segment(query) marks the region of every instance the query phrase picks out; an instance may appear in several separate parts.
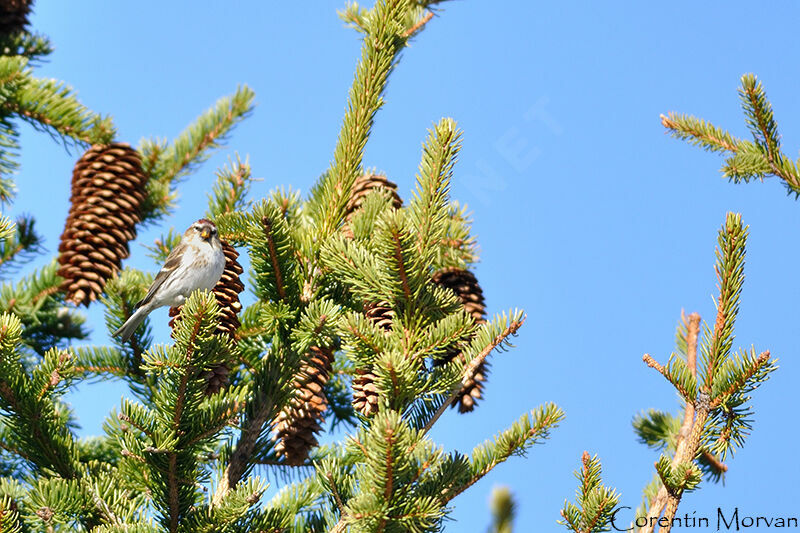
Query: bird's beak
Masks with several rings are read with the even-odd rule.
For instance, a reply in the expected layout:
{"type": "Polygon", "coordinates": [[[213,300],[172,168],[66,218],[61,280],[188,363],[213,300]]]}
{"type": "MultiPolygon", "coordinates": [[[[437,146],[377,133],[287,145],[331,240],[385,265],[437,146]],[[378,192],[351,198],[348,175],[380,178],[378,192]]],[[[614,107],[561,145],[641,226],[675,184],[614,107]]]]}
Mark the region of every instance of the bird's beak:
{"type": "Polygon", "coordinates": [[[201,231],[201,237],[205,240],[207,240],[210,236],[210,231],[206,228],[201,231]]]}

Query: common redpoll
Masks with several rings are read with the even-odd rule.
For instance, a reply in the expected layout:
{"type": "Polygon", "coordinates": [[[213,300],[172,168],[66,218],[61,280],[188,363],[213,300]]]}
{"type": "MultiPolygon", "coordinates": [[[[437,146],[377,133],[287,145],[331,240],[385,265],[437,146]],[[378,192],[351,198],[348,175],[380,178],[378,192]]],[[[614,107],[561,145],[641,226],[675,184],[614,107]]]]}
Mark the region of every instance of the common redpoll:
{"type": "Polygon", "coordinates": [[[157,275],[143,300],[136,304],[135,311],[122,326],[112,335],[120,337],[122,341],[127,341],[148,314],[158,307],[167,306],[177,307],[183,304],[188,296],[195,290],[202,289],[211,290],[217,283],[222,275],[226,260],[216,226],[208,219],[201,219],[194,223],[184,234],[181,241],[170,253],[163,267],[157,275]]]}

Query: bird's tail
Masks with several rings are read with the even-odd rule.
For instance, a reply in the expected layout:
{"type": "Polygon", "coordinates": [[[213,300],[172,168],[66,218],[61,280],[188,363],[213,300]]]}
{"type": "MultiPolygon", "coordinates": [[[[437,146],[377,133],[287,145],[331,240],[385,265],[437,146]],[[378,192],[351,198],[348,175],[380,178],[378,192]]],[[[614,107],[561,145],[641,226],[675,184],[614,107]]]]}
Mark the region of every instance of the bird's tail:
{"type": "Polygon", "coordinates": [[[149,309],[145,306],[137,309],[118,330],[114,332],[112,336],[119,336],[122,341],[125,342],[131,337],[134,332],[146,317],[149,313],[149,309]]]}

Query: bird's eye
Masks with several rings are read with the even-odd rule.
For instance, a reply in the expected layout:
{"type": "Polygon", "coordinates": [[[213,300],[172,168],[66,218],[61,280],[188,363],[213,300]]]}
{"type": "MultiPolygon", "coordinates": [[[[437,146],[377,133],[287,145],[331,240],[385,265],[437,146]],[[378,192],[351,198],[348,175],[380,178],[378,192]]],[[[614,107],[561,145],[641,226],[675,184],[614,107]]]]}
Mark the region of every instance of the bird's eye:
{"type": "Polygon", "coordinates": [[[211,234],[214,235],[218,234],[217,233],[217,229],[216,228],[212,228],[211,230],[211,234]]]}

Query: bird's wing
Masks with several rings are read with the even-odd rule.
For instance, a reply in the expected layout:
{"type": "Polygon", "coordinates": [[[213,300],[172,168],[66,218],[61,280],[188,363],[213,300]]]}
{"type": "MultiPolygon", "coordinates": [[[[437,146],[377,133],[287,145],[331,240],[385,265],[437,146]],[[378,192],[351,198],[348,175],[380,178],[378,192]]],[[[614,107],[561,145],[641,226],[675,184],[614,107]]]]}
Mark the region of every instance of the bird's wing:
{"type": "Polygon", "coordinates": [[[176,270],[180,266],[186,246],[182,243],[175,247],[169,255],[164,265],[155,278],[146,295],[135,307],[137,308],[149,303],[156,292],[168,278],[172,272],[176,270]]]}

